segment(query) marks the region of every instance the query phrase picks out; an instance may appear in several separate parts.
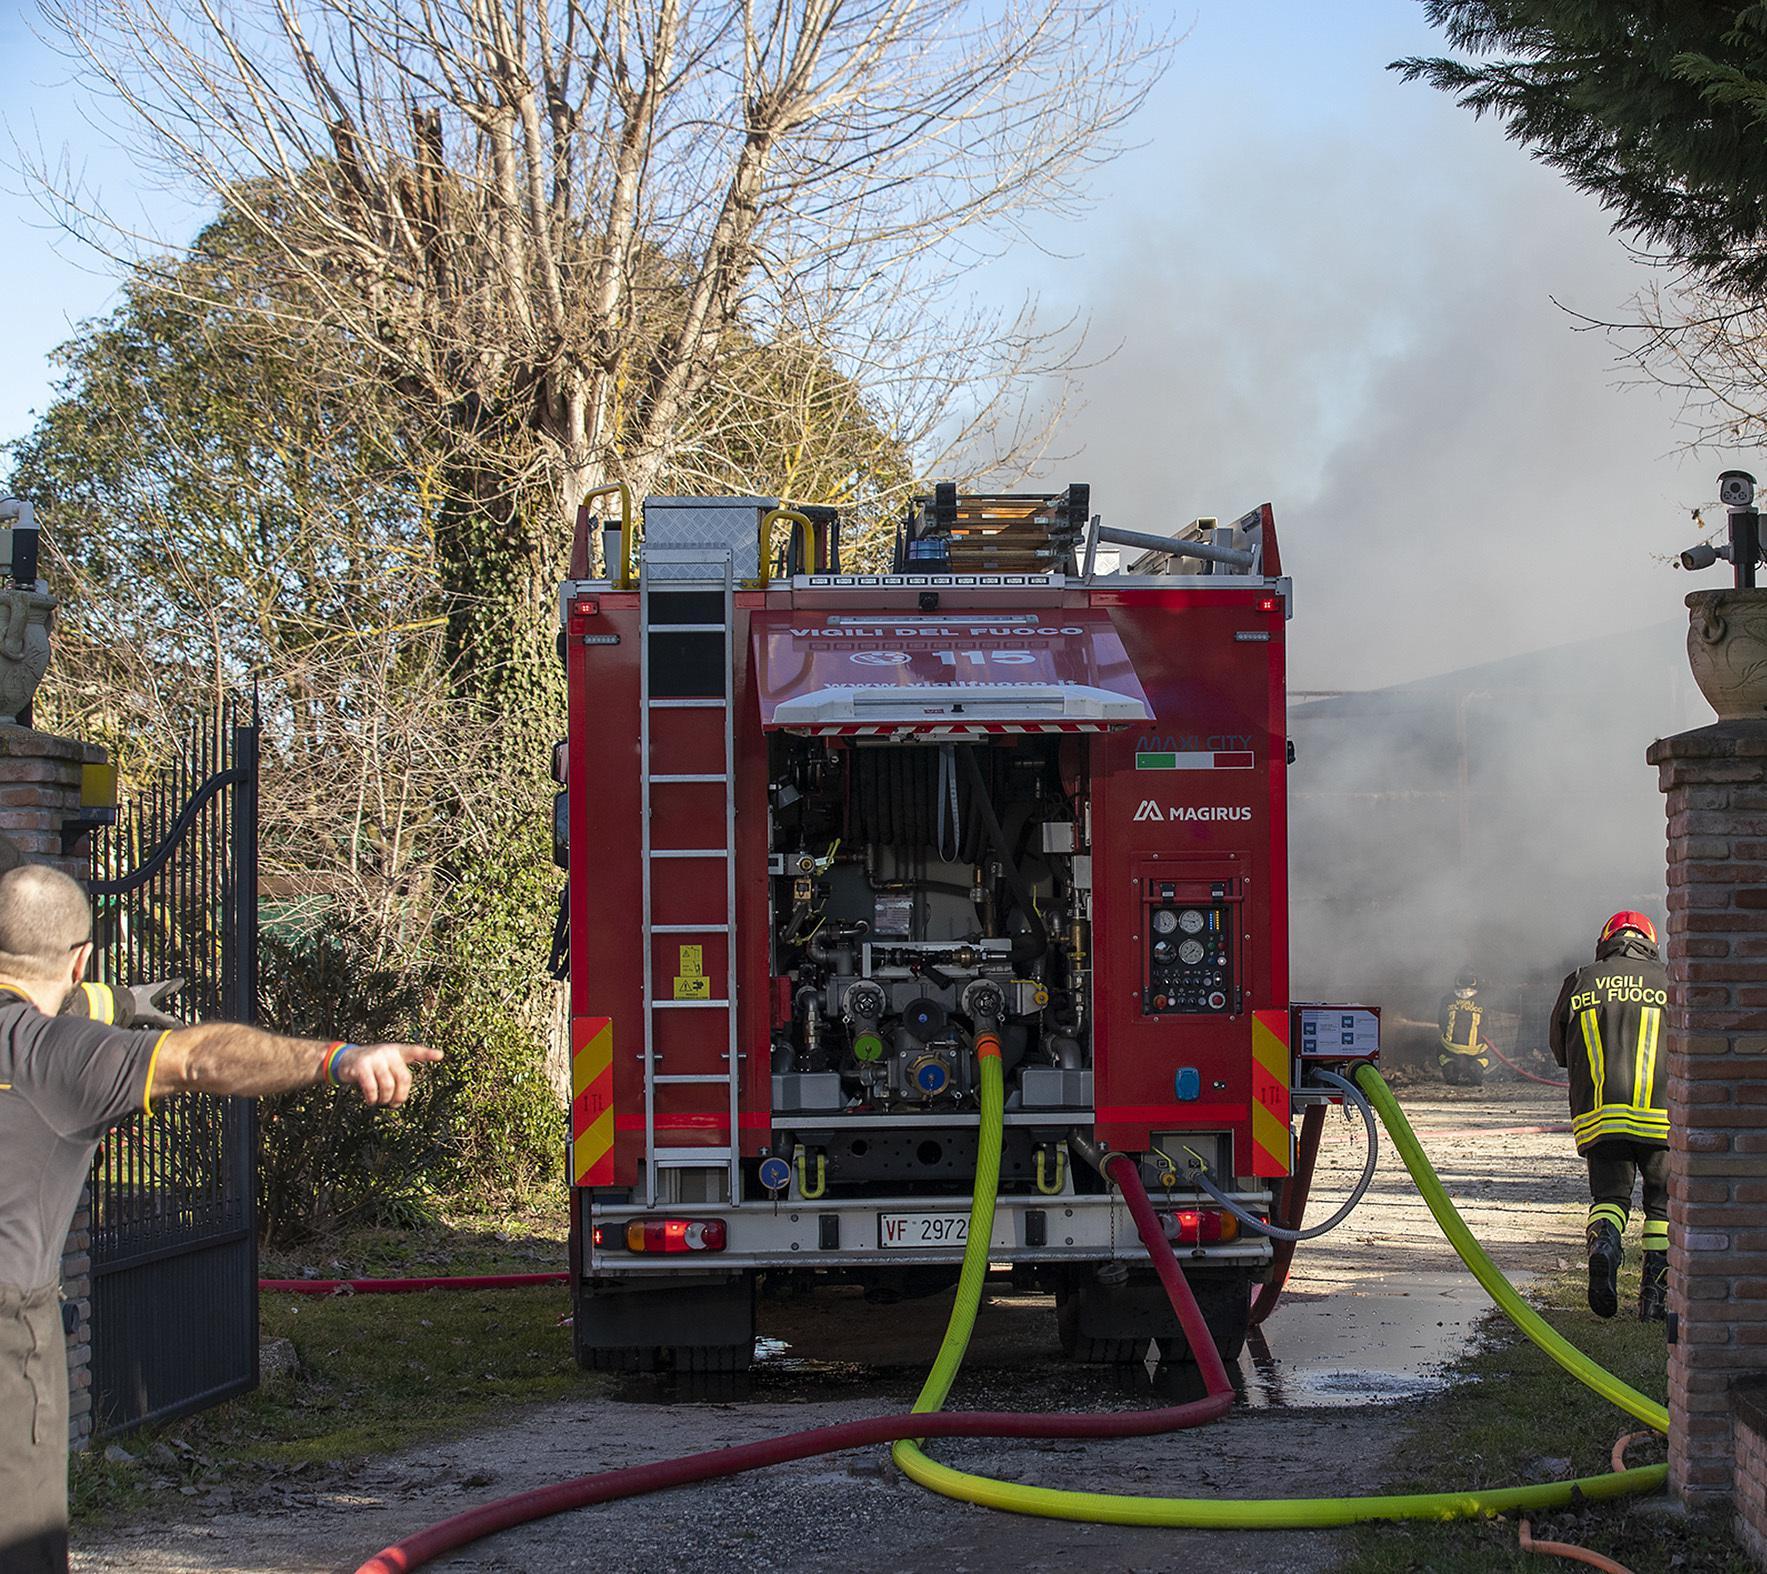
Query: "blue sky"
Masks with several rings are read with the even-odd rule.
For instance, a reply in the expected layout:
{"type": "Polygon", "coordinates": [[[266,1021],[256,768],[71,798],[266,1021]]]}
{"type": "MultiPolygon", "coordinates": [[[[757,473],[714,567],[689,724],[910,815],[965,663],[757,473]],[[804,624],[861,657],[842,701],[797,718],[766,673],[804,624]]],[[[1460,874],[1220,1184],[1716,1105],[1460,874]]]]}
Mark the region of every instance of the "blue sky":
{"type": "Polygon", "coordinates": [[[57,160],[64,155],[109,193],[128,188],[131,169],[121,150],[87,124],[78,101],[69,89],[69,66],[32,33],[36,7],[28,0],[0,0],[0,233],[0,442],[17,437],[28,429],[31,411],[42,407],[48,391],[48,355],[78,320],[101,312],[114,295],[114,280],[100,259],[61,238],[30,192],[18,168],[21,147],[32,157],[40,147],[57,160]]]}
{"type": "MultiPolygon", "coordinates": [[[[1396,56],[1437,47],[1414,0],[1209,0],[1169,12],[1186,37],[1130,138],[1141,144],[1099,174],[1095,213],[1046,236],[1059,258],[1028,247],[977,276],[977,292],[1006,299],[1032,290],[1053,316],[1076,310],[1088,319],[1094,358],[1048,474],[1087,480],[1108,517],[1148,529],[1272,500],[1297,584],[1295,676],[1303,686],[1354,686],[1403,679],[1521,650],[1676,618],[1686,582],[1662,561],[1685,541],[1685,509],[1710,497],[1710,475],[1747,454],[1683,458],[1673,409],[1649,389],[1621,387],[1614,347],[1598,334],[1576,334],[1555,300],[1602,317],[1618,315],[1650,277],[1608,233],[1601,213],[1485,123],[1383,69],[1396,56]],[[1602,552],[1581,551],[1579,532],[1600,531],[1602,552]]],[[[15,174],[0,172],[0,440],[21,435],[50,390],[49,352],[77,320],[105,309],[115,287],[100,263],[48,227],[15,174]]],[[[67,66],[30,34],[31,5],[0,0],[0,94],[11,135],[67,153],[108,197],[164,213],[164,195],[138,186],[125,159],[66,89],[67,66]]]]}

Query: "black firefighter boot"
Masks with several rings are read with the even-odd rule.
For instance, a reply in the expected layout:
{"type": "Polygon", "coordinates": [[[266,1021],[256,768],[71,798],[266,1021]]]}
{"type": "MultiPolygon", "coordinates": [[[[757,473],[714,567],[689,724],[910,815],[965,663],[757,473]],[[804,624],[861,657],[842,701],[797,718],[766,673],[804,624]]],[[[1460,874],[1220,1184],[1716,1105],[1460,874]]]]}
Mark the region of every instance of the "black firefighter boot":
{"type": "Polygon", "coordinates": [[[1666,1317],[1666,1303],[1668,1268],[1667,1252],[1647,1251],[1643,1258],[1641,1284],[1638,1305],[1639,1321],[1663,1321],[1666,1317]]]}
{"type": "Polygon", "coordinates": [[[1617,1277],[1623,1254],[1622,1237],[1611,1221],[1602,1219],[1588,1225],[1586,1235],[1588,1251],[1588,1304],[1595,1314],[1605,1319],[1615,1315],[1618,1305],[1617,1277]]]}

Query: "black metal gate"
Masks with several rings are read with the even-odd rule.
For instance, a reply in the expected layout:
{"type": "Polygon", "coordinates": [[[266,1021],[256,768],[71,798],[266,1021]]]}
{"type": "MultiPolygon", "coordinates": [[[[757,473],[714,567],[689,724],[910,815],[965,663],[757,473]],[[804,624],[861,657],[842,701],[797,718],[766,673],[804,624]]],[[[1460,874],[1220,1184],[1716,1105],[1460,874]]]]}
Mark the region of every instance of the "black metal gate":
{"type": "MultiPolygon", "coordinates": [[[[254,1209],[255,1107],[251,1100],[188,1095],[156,1101],[152,1116],[137,1115],[109,1130],[91,1168],[92,1380],[96,1437],[207,1406],[257,1386],[257,1260],[254,1209]]],[[[122,806],[117,824],[93,834],[91,883],[97,944],[95,978],[123,985],[181,976],[188,983],[165,1007],[183,1019],[254,1020],[257,994],[257,725],[232,704],[191,729],[178,759],[153,786],[122,806]]]]}

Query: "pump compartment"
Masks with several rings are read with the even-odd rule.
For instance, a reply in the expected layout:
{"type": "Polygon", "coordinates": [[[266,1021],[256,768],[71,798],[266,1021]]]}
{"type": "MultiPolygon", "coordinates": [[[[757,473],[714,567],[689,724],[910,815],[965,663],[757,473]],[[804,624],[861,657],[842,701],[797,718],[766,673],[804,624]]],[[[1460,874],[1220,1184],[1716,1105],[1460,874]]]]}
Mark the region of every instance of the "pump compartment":
{"type": "Polygon", "coordinates": [[[1269,1270],[1270,1246],[1176,1178],[1184,1149],[1199,1151],[1245,1205],[1264,1212],[1290,1168],[1286,875],[1284,633],[1289,599],[1267,506],[1206,537],[1179,532],[1162,573],[1087,573],[1084,487],[1051,497],[965,499],[943,486],[908,511],[890,575],[840,573],[837,515],[781,514],[772,499],[666,500],[646,511],[635,576],[590,577],[587,520],[561,604],[571,732],[562,754],[573,1076],[571,1159],[576,1348],[588,1366],[740,1370],[749,1362],[757,1277],[851,1279],[887,1295],[949,1282],[963,1251],[978,1124],[975,1037],[985,1028],[999,1035],[1008,1098],[993,1260],[1058,1295],[1063,1344],[1086,1359],[1125,1359],[1155,1332],[1177,1338],[1143,1289],[1146,1259],[1121,1205],[1078,1151],[1091,1143],[1135,1155],[1227,1351],[1237,1354],[1250,1285],[1269,1270]],[[1185,556],[1185,542],[1228,536],[1243,567],[1185,556]],[[783,521],[793,535],[776,555],[766,533],[783,521]]]}

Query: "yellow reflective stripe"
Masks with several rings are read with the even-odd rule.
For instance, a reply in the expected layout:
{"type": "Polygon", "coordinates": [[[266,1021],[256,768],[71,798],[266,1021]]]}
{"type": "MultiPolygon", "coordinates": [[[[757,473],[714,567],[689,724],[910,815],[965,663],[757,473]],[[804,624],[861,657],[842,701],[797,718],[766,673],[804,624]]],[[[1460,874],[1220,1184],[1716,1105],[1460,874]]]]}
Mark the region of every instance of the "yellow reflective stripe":
{"type": "Polygon", "coordinates": [[[114,993],[108,985],[84,981],[80,986],[85,996],[87,1004],[87,1014],[90,1020],[107,1025],[115,1024],[116,1017],[114,993]]]}
{"type": "Polygon", "coordinates": [[[1579,1134],[1598,1125],[1624,1125],[1630,1128],[1651,1131],[1667,1129],[1667,1115],[1661,1111],[1637,1111],[1628,1106],[1615,1105],[1590,1112],[1573,1120],[1573,1130],[1579,1134]]]}
{"type": "Polygon", "coordinates": [[[1606,1105],[1573,1118],[1573,1129],[1578,1130],[1602,1122],[1619,1122],[1646,1128],[1667,1128],[1667,1115],[1665,1111],[1653,1109],[1640,1110],[1628,1105],[1606,1105]]]}
{"type": "Polygon", "coordinates": [[[1623,1234],[1628,1218],[1628,1210],[1615,1204],[1604,1203],[1593,1205],[1589,1208],[1586,1223],[1592,1224],[1604,1221],[1613,1223],[1623,1234]]]}
{"type": "Polygon", "coordinates": [[[165,1042],[173,1030],[168,1028],[160,1034],[151,1052],[144,1084],[143,1101],[143,1113],[151,1118],[153,1114],[152,1103],[152,1094],[153,1082],[159,1056],[165,1042]]]}
{"type": "Polygon", "coordinates": [[[1635,1115],[1621,1113],[1616,1108],[1573,1124],[1574,1137],[1579,1144],[1599,1136],[1624,1136],[1650,1141],[1666,1141],[1669,1133],[1666,1116],[1657,1122],[1635,1115]]]}
{"type": "Polygon", "coordinates": [[[1633,1107],[1640,1110],[1650,1110],[1661,1013],[1659,1008],[1646,1007],[1641,1014],[1638,1043],[1636,1048],[1632,1102],[1633,1107]]]}
{"type": "Polygon", "coordinates": [[[1598,1016],[1594,1009],[1587,1009],[1581,1015],[1581,1023],[1593,1088],[1593,1103],[1599,1107],[1604,1101],[1605,1063],[1598,1016]]]}

